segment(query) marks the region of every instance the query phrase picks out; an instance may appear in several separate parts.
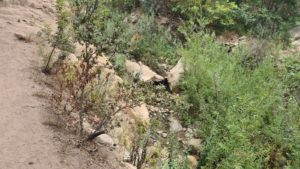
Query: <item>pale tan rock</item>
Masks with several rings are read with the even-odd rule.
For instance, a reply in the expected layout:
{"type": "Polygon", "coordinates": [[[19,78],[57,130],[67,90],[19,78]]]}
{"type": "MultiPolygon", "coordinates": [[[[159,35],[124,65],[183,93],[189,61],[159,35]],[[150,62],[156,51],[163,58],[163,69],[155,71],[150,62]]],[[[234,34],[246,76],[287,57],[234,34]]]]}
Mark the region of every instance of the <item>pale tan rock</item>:
{"type": "Polygon", "coordinates": [[[140,62],[141,70],[142,70],[141,75],[141,80],[145,82],[154,81],[159,81],[164,80],[164,78],[153,71],[147,66],[145,65],[140,62]]]}
{"type": "MultiPolygon", "coordinates": [[[[75,43],[75,53],[76,55],[80,55],[84,52],[85,52],[86,49],[85,46],[79,43],[75,43]]],[[[91,44],[88,48],[88,52],[90,50],[92,50],[93,52],[96,51],[96,47],[92,45],[91,44]]]]}
{"type": "Polygon", "coordinates": [[[194,169],[198,168],[197,167],[198,163],[197,157],[189,155],[188,157],[187,157],[191,168],[194,169]]]}
{"type": "Polygon", "coordinates": [[[158,18],[158,22],[160,25],[164,25],[169,23],[170,22],[169,18],[165,17],[160,17],[158,18]]]}
{"type": "Polygon", "coordinates": [[[136,167],[129,163],[124,163],[125,167],[124,169],[138,169],[136,167]]]}
{"type": "Polygon", "coordinates": [[[71,54],[70,53],[68,57],[66,57],[66,62],[69,64],[75,64],[79,62],[79,61],[76,55],[72,53],[71,54]]]}
{"type": "Polygon", "coordinates": [[[181,58],[176,65],[176,66],[171,69],[170,72],[167,73],[167,79],[169,83],[170,87],[172,91],[176,91],[178,89],[180,80],[182,77],[184,72],[184,68],[183,61],[181,58]]]}
{"type": "Polygon", "coordinates": [[[96,56],[96,65],[94,66],[101,67],[106,67],[111,68],[112,66],[111,62],[110,62],[108,57],[106,57],[103,53],[102,56],[96,56]]]}
{"type": "Polygon", "coordinates": [[[106,134],[103,134],[99,136],[98,135],[97,140],[99,140],[99,142],[106,145],[113,146],[114,145],[114,141],[112,137],[106,134]]]}
{"type": "Polygon", "coordinates": [[[292,40],[295,41],[299,40],[300,38],[300,26],[296,26],[298,27],[293,28],[290,32],[292,40]]]}
{"type": "Polygon", "coordinates": [[[140,71],[141,73],[141,68],[139,64],[135,62],[128,60],[126,60],[125,63],[126,68],[127,72],[133,76],[137,76],[135,75],[138,74],[140,71]]]}
{"type": "Polygon", "coordinates": [[[183,130],[183,128],[179,121],[176,119],[172,117],[171,119],[170,117],[170,130],[171,132],[175,132],[175,133],[179,132],[183,130]]]}
{"type": "Polygon", "coordinates": [[[189,145],[187,146],[189,146],[193,149],[198,151],[199,150],[200,150],[202,145],[200,144],[202,143],[201,139],[197,139],[193,138],[189,140],[187,144],[189,145]]]}
{"type": "MultiPolygon", "coordinates": [[[[85,119],[83,122],[83,128],[85,132],[90,133],[94,132],[94,130],[91,125],[92,124],[88,123],[85,119]]],[[[79,116],[78,117],[79,119],[79,116]]]]}
{"type": "Polygon", "coordinates": [[[140,121],[144,123],[144,124],[148,124],[150,119],[149,114],[148,108],[147,107],[145,103],[143,103],[139,106],[137,106],[132,109],[132,108],[129,109],[129,113],[130,117],[131,117],[137,121],[140,121]]]}
{"type": "Polygon", "coordinates": [[[296,48],[299,48],[300,46],[300,38],[299,40],[292,42],[292,46],[296,48]]]}
{"type": "Polygon", "coordinates": [[[125,64],[126,66],[127,72],[133,76],[133,77],[137,77],[138,76],[140,80],[144,82],[155,81],[159,81],[164,79],[164,78],[153,71],[147,66],[145,65],[141,62],[137,63],[129,60],[126,60],[125,64]]]}

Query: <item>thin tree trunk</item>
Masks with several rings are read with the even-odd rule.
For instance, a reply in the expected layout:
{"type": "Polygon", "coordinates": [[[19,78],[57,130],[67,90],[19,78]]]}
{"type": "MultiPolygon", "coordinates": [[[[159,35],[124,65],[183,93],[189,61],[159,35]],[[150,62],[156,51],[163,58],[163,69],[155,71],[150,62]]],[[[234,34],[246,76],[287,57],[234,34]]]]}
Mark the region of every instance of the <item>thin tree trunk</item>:
{"type": "Polygon", "coordinates": [[[83,136],[83,123],[84,109],[84,104],[83,106],[84,102],[83,104],[84,100],[84,97],[83,99],[84,95],[84,87],[83,87],[81,92],[80,101],[80,114],[79,112],[80,120],[80,136],[83,136]]]}
{"type": "Polygon", "coordinates": [[[51,52],[48,57],[47,63],[43,71],[45,73],[49,73],[49,69],[50,63],[52,59],[53,54],[56,48],[56,46],[54,46],[51,52]]]}

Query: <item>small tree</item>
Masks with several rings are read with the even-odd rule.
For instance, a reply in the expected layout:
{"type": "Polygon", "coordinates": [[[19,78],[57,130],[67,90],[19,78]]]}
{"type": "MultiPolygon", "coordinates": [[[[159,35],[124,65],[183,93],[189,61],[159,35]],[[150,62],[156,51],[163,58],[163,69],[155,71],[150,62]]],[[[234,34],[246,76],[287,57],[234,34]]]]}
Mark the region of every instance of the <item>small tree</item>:
{"type": "Polygon", "coordinates": [[[50,37],[50,41],[52,48],[52,49],[50,53],[46,62],[46,64],[43,70],[44,73],[49,73],[51,68],[50,69],[50,64],[54,53],[56,49],[60,49],[62,51],[61,55],[59,59],[63,59],[62,60],[66,57],[66,53],[71,52],[75,49],[74,48],[72,41],[73,41],[69,18],[70,18],[70,13],[66,10],[65,5],[66,4],[65,0],[56,0],[56,8],[57,16],[56,14],[57,20],[57,30],[55,34],[51,39],[50,37]]]}

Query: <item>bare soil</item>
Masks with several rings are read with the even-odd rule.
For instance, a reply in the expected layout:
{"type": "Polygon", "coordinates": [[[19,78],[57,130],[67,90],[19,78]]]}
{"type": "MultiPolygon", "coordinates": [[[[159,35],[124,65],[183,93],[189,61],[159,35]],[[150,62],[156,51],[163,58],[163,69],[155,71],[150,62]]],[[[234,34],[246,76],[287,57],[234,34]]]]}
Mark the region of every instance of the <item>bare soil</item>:
{"type": "MultiPolygon", "coordinates": [[[[45,98],[41,97],[40,93],[49,93],[49,89],[39,81],[35,75],[40,74],[41,58],[37,53],[37,44],[31,40],[31,36],[37,33],[45,23],[55,26],[54,4],[53,0],[0,0],[0,131],[1,135],[0,140],[0,169],[91,169],[95,168],[100,169],[126,168],[118,162],[114,151],[106,147],[97,145],[96,143],[90,143],[79,148],[77,146],[76,137],[60,130],[53,130],[50,124],[54,124],[53,117],[49,115],[47,110],[48,104],[45,98]]],[[[59,129],[59,125],[52,125],[59,129]]]]}

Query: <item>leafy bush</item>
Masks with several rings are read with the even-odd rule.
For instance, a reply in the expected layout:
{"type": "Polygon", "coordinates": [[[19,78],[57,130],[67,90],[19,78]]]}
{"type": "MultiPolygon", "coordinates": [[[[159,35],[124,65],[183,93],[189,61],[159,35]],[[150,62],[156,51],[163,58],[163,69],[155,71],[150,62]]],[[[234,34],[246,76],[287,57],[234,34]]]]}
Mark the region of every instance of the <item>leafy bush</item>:
{"type": "Polygon", "coordinates": [[[96,45],[100,51],[106,51],[110,53],[116,53],[125,54],[133,57],[137,60],[142,60],[151,67],[158,68],[154,66],[161,60],[171,62],[176,60],[175,49],[176,43],[169,31],[161,27],[157,24],[153,15],[143,15],[136,21],[138,22],[134,24],[126,22],[126,18],[124,14],[120,12],[111,13],[111,16],[106,19],[106,26],[97,28],[96,41],[96,45]]]}
{"type": "Polygon", "coordinates": [[[149,63],[153,62],[153,60],[165,60],[171,62],[176,60],[175,50],[176,44],[175,40],[174,40],[169,31],[164,29],[164,28],[159,26],[155,21],[154,16],[142,16],[133,28],[134,35],[132,36],[130,54],[134,56],[137,60],[142,60],[149,63]]]}
{"type": "Polygon", "coordinates": [[[56,20],[57,26],[57,30],[54,35],[51,35],[51,31],[47,28],[44,29],[45,32],[44,32],[46,36],[48,36],[47,40],[48,40],[52,47],[52,49],[46,60],[46,63],[44,69],[43,67],[43,72],[46,73],[50,73],[52,57],[56,49],[60,49],[61,51],[61,55],[60,53],[59,59],[63,60],[68,54],[69,53],[74,51],[74,44],[73,46],[74,39],[72,27],[70,24],[70,12],[67,10],[66,5],[66,1],[64,0],[56,0],[56,7],[57,15],[56,13],[57,22],[56,20]]]}
{"type": "Polygon", "coordinates": [[[186,1],[174,0],[172,2],[173,7],[173,11],[181,13],[184,17],[194,20],[197,20],[201,18],[201,17],[205,17],[207,20],[207,25],[212,26],[217,29],[217,26],[227,26],[232,25],[236,22],[234,22],[235,16],[234,10],[237,9],[237,5],[233,2],[231,2],[228,0],[207,1],[199,0],[190,0],[186,1]]]}
{"type": "Polygon", "coordinates": [[[299,105],[300,105],[300,57],[299,55],[297,56],[290,56],[284,59],[284,60],[285,71],[283,75],[285,83],[285,84],[289,90],[288,94],[290,94],[296,97],[297,100],[299,105]]]}
{"type": "Polygon", "coordinates": [[[164,169],[190,169],[192,168],[189,163],[186,154],[186,152],[179,152],[179,146],[176,138],[176,134],[172,133],[170,133],[168,139],[168,159],[163,161],[162,166],[159,168],[164,169]],[[180,157],[182,158],[179,158],[180,157]]]}
{"type": "Polygon", "coordinates": [[[244,26],[246,30],[252,30],[253,35],[258,35],[266,37],[271,35],[279,31],[287,31],[290,26],[294,24],[296,19],[299,15],[298,11],[299,3],[297,0],[282,1],[271,0],[267,1],[252,1],[242,2],[244,1],[236,2],[239,4],[239,8],[238,12],[239,20],[241,21],[240,26],[244,26]],[[266,31],[261,32],[262,27],[266,31]]]}
{"type": "Polygon", "coordinates": [[[112,0],[111,2],[111,6],[112,8],[124,11],[131,11],[133,9],[134,5],[134,0],[112,0]]]}
{"type": "MultiPolygon", "coordinates": [[[[130,22],[130,18],[126,10],[122,10],[118,5],[122,6],[132,1],[124,1],[116,3],[120,1],[105,2],[99,1],[98,7],[91,17],[93,17],[87,31],[83,29],[85,28],[79,25],[83,23],[78,23],[74,20],[76,31],[79,38],[83,32],[91,32],[88,37],[81,37],[80,40],[84,39],[90,43],[97,47],[97,52],[105,52],[112,55],[119,54],[123,54],[145,62],[150,67],[158,69],[157,63],[163,60],[172,63],[176,61],[175,48],[177,44],[175,39],[171,35],[170,31],[156,23],[154,15],[150,14],[143,14],[136,19],[136,23],[130,22]]],[[[89,2],[86,8],[93,8],[93,3],[89,2]]],[[[75,1],[71,6],[76,7],[75,1]]],[[[84,20],[88,18],[80,18],[79,20],[84,20]]]]}
{"type": "Polygon", "coordinates": [[[285,101],[284,96],[286,89],[282,81],[277,74],[280,69],[274,68],[274,60],[270,57],[265,57],[255,69],[246,69],[241,62],[245,50],[240,49],[232,54],[228,54],[225,48],[214,42],[214,37],[203,33],[199,33],[192,38],[187,44],[186,48],[180,50],[180,54],[184,56],[187,70],[183,83],[185,98],[186,102],[191,105],[188,110],[193,119],[198,119],[193,121],[194,125],[198,126],[199,134],[205,141],[204,149],[200,154],[200,160],[199,168],[278,168],[286,167],[289,168],[296,168],[300,166],[299,156],[300,148],[299,146],[300,128],[299,124],[300,116],[299,112],[300,108],[291,96],[285,101]]]}
{"type": "Polygon", "coordinates": [[[283,39],[288,43],[288,30],[294,25],[296,20],[299,19],[299,1],[295,0],[283,1],[272,0],[264,1],[259,1],[253,0],[249,1],[235,0],[217,0],[213,1],[199,0],[189,0],[185,1],[174,0],[165,3],[171,3],[172,9],[173,13],[177,14],[186,21],[192,20],[197,25],[202,24],[206,25],[221,34],[225,29],[235,30],[240,33],[244,34],[250,32],[253,36],[266,38],[266,37],[283,39]],[[205,22],[203,24],[203,18],[205,18],[205,22]]]}

